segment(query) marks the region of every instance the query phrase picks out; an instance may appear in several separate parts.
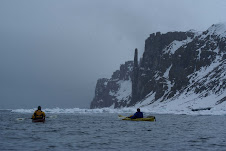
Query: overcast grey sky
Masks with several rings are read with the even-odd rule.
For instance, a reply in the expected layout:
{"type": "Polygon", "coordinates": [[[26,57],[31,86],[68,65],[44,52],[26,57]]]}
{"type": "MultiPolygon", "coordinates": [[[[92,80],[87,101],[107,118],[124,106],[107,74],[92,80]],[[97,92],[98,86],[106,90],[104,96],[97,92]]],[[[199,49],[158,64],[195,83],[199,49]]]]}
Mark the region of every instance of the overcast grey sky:
{"type": "Polygon", "coordinates": [[[88,107],[94,96],[95,85],[98,78],[110,77],[113,72],[119,68],[120,64],[133,59],[134,49],[138,48],[140,56],[144,48],[144,41],[151,33],[159,31],[163,32],[174,31],[186,31],[192,29],[200,31],[206,30],[210,26],[215,23],[226,22],[226,0],[65,0],[41,0],[37,1],[25,0],[0,0],[0,108],[32,108],[41,105],[45,108],[48,107],[61,107],[65,108],[82,107],[80,108],[88,107]]]}

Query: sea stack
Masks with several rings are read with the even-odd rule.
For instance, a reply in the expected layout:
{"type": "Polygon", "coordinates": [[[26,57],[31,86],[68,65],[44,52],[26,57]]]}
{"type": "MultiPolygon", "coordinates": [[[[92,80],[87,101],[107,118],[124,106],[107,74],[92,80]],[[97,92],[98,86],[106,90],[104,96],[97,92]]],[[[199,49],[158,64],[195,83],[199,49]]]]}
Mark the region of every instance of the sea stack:
{"type": "Polygon", "coordinates": [[[135,49],[134,60],[133,72],[132,81],[132,96],[131,105],[133,105],[137,102],[138,96],[138,80],[139,72],[138,74],[139,69],[138,64],[138,50],[137,48],[135,49]]]}

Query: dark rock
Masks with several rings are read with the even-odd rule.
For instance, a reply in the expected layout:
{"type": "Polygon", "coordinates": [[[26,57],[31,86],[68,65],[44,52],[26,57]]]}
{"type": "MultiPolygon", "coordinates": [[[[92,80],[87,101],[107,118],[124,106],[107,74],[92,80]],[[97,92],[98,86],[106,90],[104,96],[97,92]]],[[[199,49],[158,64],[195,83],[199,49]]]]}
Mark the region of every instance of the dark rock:
{"type": "Polygon", "coordinates": [[[211,28],[215,28],[215,24],[213,26],[201,34],[194,33],[190,31],[188,32],[169,32],[163,35],[159,32],[151,34],[145,41],[145,49],[143,55],[138,63],[138,49],[135,50],[134,61],[130,61],[120,66],[120,70],[115,71],[110,79],[102,79],[98,80],[95,92],[95,96],[91,104],[91,108],[95,108],[108,107],[114,105],[115,108],[119,107],[132,106],[139,102],[141,102],[151,94],[155,94],[154,100],[150,100],[150,104],[158,100],[161,102],[171,99],[184,92],[186,94],[191,92],[199,95],[200,98],[206,97],[210,95],[210,92],[216,94],[222,94],[226,88],[225,77],[221,77],[225,74],[226,42],[226,38],[211,32],[211,28]],[[127,94],[123,99],[118,96],[123,95],[121,92],[122,88],[121,83],[131,81],[131,95],[127,94]],[[220,62],[207,74],[201,78],[199,78],[199,71],[209,68],[214,61],[220,62]]]}
{"type": "Polygon", "coordinates": [[[206,110],[210,110],[211,108],[212,107],[208,107],[206,108],[202,108],[194,109],[190,109],[193,111],[197,111],[206,110]]]}

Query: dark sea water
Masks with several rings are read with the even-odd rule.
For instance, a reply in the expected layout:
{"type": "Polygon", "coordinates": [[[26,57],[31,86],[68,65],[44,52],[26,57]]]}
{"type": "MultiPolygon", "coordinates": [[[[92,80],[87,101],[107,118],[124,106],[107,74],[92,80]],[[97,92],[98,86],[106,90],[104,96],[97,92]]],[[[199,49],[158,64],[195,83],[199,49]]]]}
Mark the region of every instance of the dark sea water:
{"type": "Polygon", "coordinates": [[[45,123],[32,123],[30,118],[32,114],[28,113],[24,114],[11,112],[12,111],[0,110],[0,150],[3,151],[9,150],[28,151],[48,150],[52,151],[89,150],[122,150],[135,151],[139,150],[144,151],[174,151],[197,150],[226,151],[226,116],[205,116],[173,115],[155,115],[157,120],[156,122],[138,121],[123,121],[118,118],[116,113],[111,113],[65,114],[47,114],[48,117],[45,123]],[[17,120],[17,118],[28,118],[23,120],[17,120]]]}

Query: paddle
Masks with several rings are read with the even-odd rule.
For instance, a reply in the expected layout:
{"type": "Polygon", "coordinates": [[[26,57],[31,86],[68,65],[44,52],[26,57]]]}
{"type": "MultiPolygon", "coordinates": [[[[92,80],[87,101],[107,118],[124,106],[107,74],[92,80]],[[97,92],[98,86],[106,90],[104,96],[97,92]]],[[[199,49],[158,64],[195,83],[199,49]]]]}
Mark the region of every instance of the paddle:
{"type": "Polygon", "coordinates": [[[132,115],[128,117],[127,116],[118,115],[118,118],[121,119],[129,118],[129,117],[134,116],[132,115]]]}
{"type": "Polygon", "coordinates": [[[30,118],[16,118],[17,121],[24,121],[26,119],[32,119],[30,118]]]}
{"type": "MultiPolygon", "coordinates": [[[[16,118],[17,121],[24,121],[25,119],[28,120],[26,119],[31,119],[33,118],[25,118],[19,117],[21,118],[16,118]]],[[[57,115],[52,115],[50,116],[44,118],[56,119],[57,117],[57,115]]]]}
{"type": "Polygon", "coordinates": [[[122,119],[126,118],[126,116],[118,115],[119,120],[120,119],[122,119]]]}

